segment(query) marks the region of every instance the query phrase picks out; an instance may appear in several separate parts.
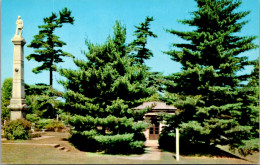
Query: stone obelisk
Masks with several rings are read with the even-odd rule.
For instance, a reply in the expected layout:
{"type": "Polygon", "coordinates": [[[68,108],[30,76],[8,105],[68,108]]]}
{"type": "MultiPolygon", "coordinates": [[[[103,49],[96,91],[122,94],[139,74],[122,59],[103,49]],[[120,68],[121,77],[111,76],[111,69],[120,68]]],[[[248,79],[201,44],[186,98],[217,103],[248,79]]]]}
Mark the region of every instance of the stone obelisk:
{"type": "Polygon", "coordinates": [[[10,101],[10,105],[8,107],[11,111],[11,113],[10,120],[14,120],[22,118],[26,117],[25,116],[25,111],[26,111],[28,107],[26,103],[25,97],[24,86],[24,50],[23,48],[26,42],[22,36],[23,25],[23,21],[22,21],[20,16],[18,16],[18,21],[17,19],[16,24],[17,26],[15,35],[11,40],[14,45],[14,49],[13,70],[13,76],[12,93],[12,97],[10,101]]]}

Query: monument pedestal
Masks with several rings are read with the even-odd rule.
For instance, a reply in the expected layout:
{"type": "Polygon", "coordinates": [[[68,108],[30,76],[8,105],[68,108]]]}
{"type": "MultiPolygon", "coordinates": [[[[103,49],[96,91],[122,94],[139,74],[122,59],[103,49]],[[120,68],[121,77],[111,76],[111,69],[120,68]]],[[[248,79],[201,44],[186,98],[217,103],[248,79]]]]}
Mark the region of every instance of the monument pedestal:
{"type": "Polygon", "coordinates": [[[10,120],[14,120],[18,119],[25,118],[26,114],[25,112],[28,108],[27,103],[26,105],[26,100],[24,99],[11,99],[10,101],[10,105],[7,107],[11,110],[10,114],[11,112],[10,116],[10,120]]]}
{"type": "Polygon", "coordinates": [[[12,39],[12,41],[14,45],[14,50],[13,69],[13,74],[12,93],[12,97],[10,101],[10,105],[6,108],[9,108],[11,112],[11,115],[10,120],[14,120],[22,118],[25,118],[25,112],[28,108],[27,104],[26,104],[24,88],[24,52],[23,47],[25,44],[26,43],[24,39],[20,33],[20,35],[16,34],[15,35],[12,39]]]}
{"type": "Polygon", "coordinates": [[[10,114],[10,118],[11,122],[13,120],[21,119],[26,117],[26,113],[25,112],[20,110],[18,111],[11,110],[10,114]]]}

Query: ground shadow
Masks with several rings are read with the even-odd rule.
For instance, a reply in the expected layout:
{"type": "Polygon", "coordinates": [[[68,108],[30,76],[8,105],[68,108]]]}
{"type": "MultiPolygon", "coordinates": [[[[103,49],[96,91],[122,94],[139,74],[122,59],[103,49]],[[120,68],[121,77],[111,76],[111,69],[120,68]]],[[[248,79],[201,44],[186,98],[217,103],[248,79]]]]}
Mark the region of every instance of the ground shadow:
{"type": "Polygon", "coordinates": [[[68,141],[69,143],[69,139],[67,138],[61,138],[62,141],[68,141]]]}
{"type": "MultiPolygon", "coordinates": [[[[188,146],[180,146],[180,155],[185,156],[201,157],[202,156],[210,157],[227,158],[233,158],[246,160],[240,157],[223,150],[215,146],[197,145],[190,145],[188,146]]],[[[164,152],[175,152],[175,148],[174,150],[172,149],[169,150],[165,149],[160,149],[164,152]]],[[[175,158],[175,155],[174,156],[175,158]]]]}

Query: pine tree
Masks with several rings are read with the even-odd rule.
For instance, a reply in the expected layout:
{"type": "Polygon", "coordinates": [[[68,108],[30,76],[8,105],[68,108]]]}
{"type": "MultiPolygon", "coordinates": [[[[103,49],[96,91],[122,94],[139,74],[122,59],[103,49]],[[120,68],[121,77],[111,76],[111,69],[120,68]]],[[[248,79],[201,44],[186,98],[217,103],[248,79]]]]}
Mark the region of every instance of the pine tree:
{"type": "Polygon", "coordinates": [[[128,55],[126,51],[127,47],[125,42],[126,28],[122,27],[117,21],[114,27],[114,33],[113,37],[109,37],[105,43],[100,45],[94,45],[89,41],[85,41],[89,52],[85,52],[87,60],[74,59],[74,63],[78,66],[78,70],[64,69],[60,70],[61,75],[68,79],[60,82],[66,89],[64,96],[66,100],[64,107],[70,114],[69,119],[69,123],[74,127],[71,138],[71,142],[81,150],[104,151],[112,153],[123,153],[142,152],[145,138],[142,132],[148,126],[143,122],[138,122],[138,120],[146,111],[134,111],[130,109],[143,102],[142,100],[152,95],[155,92],[147,86],[146,79],[148,75],[145,67],[133,65],[133,60],[128,55]]]}
{"type": "Polygon", "coordinates": [[[52,119],[57,117],[56,116],[59,112],[60,114],[60,108],[59,108],[61,103],[58,99],[58,97],[62,97],[62,92],[60,92],[49,86],[45,84],[43,84],[29,85],[25,84],[25,92],[27,104],[28,105],[27,114],[34,114],[39,117],[42,118],[48,118],[52,119]]]}
{"type": "Polygon", "coordinates": [[[240,118],[241,122],[248,125],[252,126],[252,128],[250,134],[246,140],[243,140],[243,145],[239,146],[238,148],[238,152],[243,155],[245,156],[252,153],[254,151],[259,151],[259,56],[258,59],[251,62],[254,66],[254,68],[251,73],[248,81],[247,85],[239,90],[246,91],[246,92],[240,94],[243,94],[240,99],[241,99],[243,104],[242,115],[243,117],[240,118]]]}
{"type": "Polygon", "coordinates": [[[152,37],[157,38],[157,35],[150,31],[150,22],[155,20],[152,18],[154,17],[146,17],[145,22],[140,23],[140,26],[134,26],[138,29],[134,32],[134,36],[138,37],[131,43],[130,44],[130,52],[131,56],[136,60],[137,64],[138,62],[142,64],[144,63],[144,60],[150,59],[153,55],[152,51],[147,48],[146,49],[147,39],[148,37],[152,37]]]}
{"type": "Polygon", "coordinates": [[[192,12],[193,17],[189,20],[182,20],[181,23],[196,27],[196,30],[188,32],[173,30],[166,30],[169,32],[180,37],[188,42],[184,44],[182,43],[174,43],[173,45],[176,49],[164,52],[171,56],[173,60],[181,63],[182,67],[181,71],[168,77],[166,84],[166,100],[176,105],[179,110],[175,116],[166,118],[169,126],[162,135],[166,135],[174,128],[179,127],[184,141],[195,144],[215,145],[220,144],[228,144],[233,149],[243,145],[243,140],[248,140],[256,133],[252,125],[251,121],[256,119],[258,115],[253,110],[249,108],[249,100],[252,95],[252,91],[248,88],[242,88],[246,85],[241,82],[248,80],[249,75],[243,74],[238,74],[239,71],[243,70],[245,66],[250,65],[249,58],[240,54],[257,47],[252,41],[258,37],[252,36],[239,36],[238,33],[247,22],[242,19],[251,12],[241,12],[236,11],[242,2],[229,0],[196,0],[198,9],[197,11],[192,12]]]}
{"type": "Polygon", "coordinates": [[[152,86],[158,90],[158,91],[162,89],[161,85],[161,81],[163,77],[161,73],[159,72],[151,72],[149,67],[148,67],[144,64],[144,60],[146,60],[150,59],[153,55],[152,51],[151,50],[147,48],[147,38],[150,37],[157,38],[157,35],[153,33],[150,29],[150,22],[154,21],[153,17],[149,17],[147,16],[145,20],[145,21],[140,23],[140,26],[135,26],[136,29],[138,29],[134,31],[134,36],[136,36],[136,39],[132,42],[129,45],[127,51],[131,57],[135,60],[134,63],[136,65],[142,65],[146,67],[149,74],[147,81],[148,85],[148,86],[152,86]]]}
{"type": "Polygon", "coordinates": [[[259,56],[258,59],[253,61],[252,62],[254,66],[254,67],[250,75],[249,82],[248,81],[248,86],[253,86],[259,88],[259,56]]]}
{"type": "Polygon", "coordinates": [[[72,55],[66,52],[62,51],[61,47],[62,47],[67,44],[66,43],[58,39],[60,38],[54,34],[54,33],[57,28],[61,28],[65,23],[73,24],[74,20],[74,17],[71,17],[71,11],[70,11],[66,8],[65,8],[61,11],[60,11],[58,15],[54,13],[49,17],[47,17],[43,19],[45,24],[43,25],[38,26],[40,30],[39,29],[39,34],[35,35],[34,38],[28,46],[35,49],[33,54],[28,55],[26,58],[29,60],[33,59],[34,60],[38,62],[42,62],[42,65],[39,66],[33,69],[32,71],[37,74],[44,70],[49,70],[50,74],[50,86],[52,86],[53,82],[53,72],[58,70],[57,69],[56,64],[64,61],[61,57],[73,57],[72,55]]]}

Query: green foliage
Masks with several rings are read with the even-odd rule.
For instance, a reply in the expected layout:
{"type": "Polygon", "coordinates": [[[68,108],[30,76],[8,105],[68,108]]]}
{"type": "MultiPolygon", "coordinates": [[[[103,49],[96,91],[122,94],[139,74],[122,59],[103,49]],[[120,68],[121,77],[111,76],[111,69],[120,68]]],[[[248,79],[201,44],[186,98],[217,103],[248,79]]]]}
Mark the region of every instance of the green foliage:
{"type": "Polygon", "coordinates": [[[149,97],[155,92],[155,88],[149,85],[147,81],[149,74],[146,67],[142,65],[135,65],[133,59],[129,57],[126,50],[128,49],[125,42],[125,37],[126,29],[117,21],[114,27],[114,35],[108,38],[104,44],[100,45],[95,45],[88,41],[85,41],[89,52],[84,52],[87,58],[87,61],[76,59],[73,62],[78,66],[78,70],[65,69],[61,69],[59,73],[68,79],[60,82],[66,89],[64,96],[66,100],[63,108],[68,114],[67,118],[70,125],[74,128],[70,139],[73,144],[80,149],[92,151],[121,152],[121,150],[114,149],[121,145],[127,145],[128,153],[135,152],[139,152],[141,142],[136,142],[138,148],[130,147],[137,141],[144,141],[144,137],[139,134],[147,128],[147,124],[143,122],[137,122],[146,111],[136,112],[130,109],[141,103],[144,99],[149,97]],[[124,140],[128,134],[133,134],[134,138],[127,142],[124,140]],[[104,143],[108,141],[113,141],[114,147],[109,146],[104,143]]]}
{"type": "Polygon", "coordinates": [[[45,129],[49,131],[55,131],[57,129],[59,130],[65,128],[65,125],[60,121],[58,121],[54,119],[42,119],[35,114],[27,114],[26,117],[26,119],[33,123],[35,123],[35,128],[41,130],[41,129],[45,129]]]}
{"type": "Polygon", "coordinates": [[[254,68],[251,73],[250,76],[249,80],[248,85],[252,86],[259,87],[259,56],[258,59],[253,61],[252,62],[254,66],[254,68]]]}
{"type": "Polygon", "coordinates": [[[256,139],[244,140],[243,143],[245,144],[238,147],[238,151],[241,155],[245,156],[251,154],[255,151],[259,151],[259,138],[254,138],[256,139]]]}
{"type": "Polygon", "coordinates": [[[64,128],[65,128],[64,124],[60,121],[53,120],[53,121],[47,124],[44,128],[48,130],[49,131],[56,131],[56,129],[59,130],[63,129],[64,128]]]}
{"type": "Polygon", "coordinates": [[[169,128],[165,129],[169,131],[174,128],[179,127],[184,139],[188,142],[195,144],[215,145],[220,144],[229,144],[233,149],[243,145],[243,140],[249,140],[258,137],[259,123],[257,107],[258,101],[255,96],[256,89],[248,86],[243,82],[249,80],[250,75],[237,73],[247,66],[252,64],[246,56],[242,56],[241,53],[259,47],[252,42],[258,37],[252,36],[239,36],[238,33],[247,22],[242,19],[250,12],[238,12],[237,9],[242,2],[241,1],[221,0],[196,0],[198,9],[190,14],[194,16],[188,20],[182,20],[181,23],[195,27],[195,30],[188,32],[167,29],[167,32],[178,36],[187,41],[186,43],[173,43],[175,49],[165,52],[172,57],[172,60],[179,62],[182,66],[181,71],[168,76],[164,81],[166,92],[164,100],[174,104],[179,110],[175,116],[165,117],[169,128]]]}
{"type": "MultiPolygon", "coordinates": [[[[175,151],[176,143],[175,144],[176,138],[175,133],[171,133],[175,130],[171,131],[172,130],[166,130],[164,129],[159,136],[159,140],[158,141],[160,148],[161,148],[168,151],[175,151]]],[[[186,143],[179,143],[183,145],[184,144],[186,143]]],[[[182,140],[182,138],[179,139],[182,140]]]]}
{"type": "Polygon", "coordinates": [[[10,104],[10,100],[12,96],[12,78],[6,78],[3,82],[1,89],[1,121],[3,122],[5,120],[9,120],[10,116],[10,110],[6,107],[10,104]]]}
{"type": "Polygon", "coordinates": [[[55,121],[52,119],[42,119],[38,120],[35,124],[35,127],[38,129],[45,129],[45,127],[49,124],[53,123],[55,121]]]}
{"type": "Polygon", "coordinates": [[[97,151],[97,150],[99,147],[97,142],[94,137],[98,134],[97,133],[96,130],[92,130],[94,129],[87,131],[77,131],[73,130],[72,133],[71,137],[69,139],[72,144],[77,148],[80,150],[89,151],[97,151]]]}
{"type": "Polygon", "coordinates": [[[29,131],[31,128],[31,123],[28,121],[24,119],[20,119],[16,120],[7,122],[5,126],[4,127],[4,136],[9,140],[23,139],[26,140],[30,138],[29,131]]]}
{"type": "Polygon", "coordinates": [[[144,147],[143,149],[144,144],[144,140],[140,141],[134,141],[129,143],[130,149],[131,150],[135,152],[133,153],[139,153],[137,154],[142,153],[144,152],[144,147]]]}
{"type": "Polygon", "coordinates": [[[58,113],[59,113],[60,107],[61,102],[57,99],[62,96],[62,93],[46,85],[42,84],[38,85],[26,85],[26,91],[25,89],[26,96],[26,100],[29,107],[28,108],[27,113],[35,114],[41,118],[55,118],[58,113]]]}
{"type": "MultiPolygon", "coordinates": [[[[252,133],[256,134],[254,136],[254,137],[258,137],[259,133],[259,91],[259,56],[258,59],[253,61],[252,62],[254,66],[254,67],[250,75],[249,80],[247,86],[242,88],[241,91],[247,91],[246,96],[243,97],[243,104],[246,105],[246,109],[245,109],[243,114],[241,115],[245,116],[252,126],[254,131],[252,133]],[[254,117],[256,118],[252,118],[252,115],[256,116],[254,117]]],[[[245,119],[240,118],[242,119],[240,120],[245,120],[245,119]]]]}
{"type": "Polygon", "coordinates": [[[55,131],[55,129],[61,129],[65,128],[65,125],[60,121],[58,121],[54,119],[40,119],[36,121],[35,124],[36,129],[42,130],[40,129],[45,129],[49,131],[55,131]]]}
{"type": "Polygon", "coordinates": [[[41,84],[29,85],[25,84],[25,92],[26,96],[31,95],[41,95],[46,93],[50,87],[48,85],[40,83],[41,84]]]}
{"type": "Polygon", "coordinates": [[[145,22],[140,23],[140,26],[135,26],[137,30],[134,32],[134,36],[138,37],[131,43],[130,44],[130,55],[134,58],[137,63],[139,63],[143,64],[144,62],[144,60],[150,59],[153,55],[153,53],[147,47],[146,49],[147,39],[148,37],[152,37],[157,38],[157,34],[156,36],[151,30],[150,32],[150,22],[155,20],[152,18],[154,17],[146,17],[145,22]]]}
{"type": "Polygon", "coordinates": [[[27,120],[33,123],[34,123],[40,120],[40,116],[39,118],[36,114],[27,114],[26,117],[27,120]]]}
{"type": "Polygon", "coordinates": [[[122,134],[118,134],[116,135],[102,135],[96,136],[94,137],[98,144],[99,144],[100,150],[104,150],[107,153],[126,153],[130,151],[129,149],[130,145],[129,144],[133,139],[134,134],[126,134],[120,135],[122,134]]]}
{"type": "Polygon", "coordinates": [[[61,47],[62,47],[67,44],[66,43],[62,41],[60,41],[58,36],[54,35],[54,33],[57,28],[62,28],[63,24],[68,23],[73,24],[74,20],[74,17],[71,17],[71,11],[70,11],[66,8],[65,8],[61,11],[60,11],[58,15],[54,13],[49,17],[44,18],[44,25],[42,25],[38,26],[40,30],[39,29],[39,34],[35,35],[34,38],[28,46],[29,47],[36,49],[33,54],[28,55],[26,58],[29,60],[33,59],[34,60],[42,63],[41,65],[33,69],[34,74],[35,73],[39,73],[44,70],[49,70],[50,72],[50,86],[52,86],[53,77],[52,79],[52,77],[53,71],[57,71],[57,67],[56,64],[64,61],[61,57],[73,57],[72,55],[66,52],[62,51],[61,47]]]}
{"type": "MultiPolygon", "coordinates": [[[[156,37],[158,36],[151,31],[150,30],[150,22],[155,20],[152,18],[154,17],[146,17],[145,22],[140,23],[140,26],[135,26],[137,30],[134,32],[134,36],[136,36],[136,39],[128,45],[127,50],[128,54],[129,52],[129,57],[133,58],[133,64],[138,66],[141,65],[140,67],[145,67],[147,71],[150,69],[150,68],[144,65],[144,60],[146,60],[150,59],[153,55],[152,51],[147,48],[147,41],[148,37],[158,38],[156,37]]],[[[161,83],[162,77],[163,79],[162,73],[157,72],[153,72],[149,71],[151,72],[147,72],[148,74],[146,81],[149,87],[153,87],[155,91],[157,91],[162,89],[161,83]]]]}

